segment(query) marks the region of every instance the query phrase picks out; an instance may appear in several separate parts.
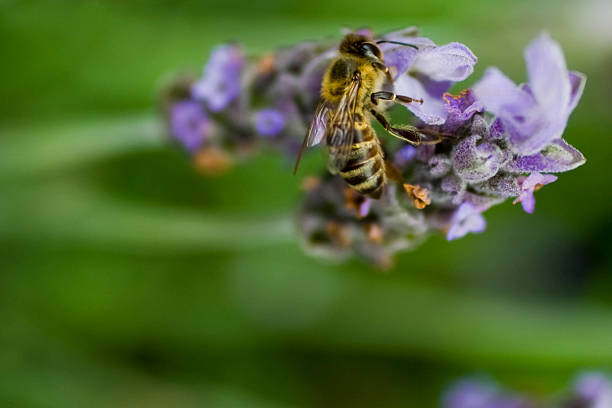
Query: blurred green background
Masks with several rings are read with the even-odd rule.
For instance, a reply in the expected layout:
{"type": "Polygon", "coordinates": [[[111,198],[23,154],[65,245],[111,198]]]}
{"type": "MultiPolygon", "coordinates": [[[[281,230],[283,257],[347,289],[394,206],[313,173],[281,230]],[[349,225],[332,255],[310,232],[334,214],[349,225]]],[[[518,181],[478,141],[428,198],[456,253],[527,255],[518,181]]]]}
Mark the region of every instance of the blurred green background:
{"type": "MultiPolygon", "coordinates": [[[[610,100],[612,89],[612,4],[608,1],[407,1],[315,0],[301,3],[236,0],[191,1],[0,1],[0,320],[0,407],[244,407],[327,406],[436,407],[447,384],[468,373],[486,373],[512,387],[543,396],[564,388],[577,370],[612,367],[612,214],[609,164],[612,151],[610,100]],[[489,65],[496,65],[518,82],[526,80],[522,48],[544,28],[563,45],[569,67],[588,74],[586,91],[567,128],[565,138],[583,152],[589,162],[538,193],[535,213],[529,216],[508,202],[487,212],[487,232],[448,243],[441,236],[433,237],[415,251],[401,254],[391,273],[381,273],[357,260],[342,264],[325,263],[302,253],[292,223],[302,194],[286,160],[271,154],[261,156],[219,178],[205,179],[197,174],[180,151],[167,144],[156,112],[157,94],[164,78],[176,71],[199,72],[214,44],[237,39],[254,55],[307,39],[340,36],[340,28],[368,26],[380,32],[417,24],[435,42],[463,41],[480,59],[475,73],[466,83],[473,83],[489,65]]],[[[320,165],[317,155],[307,158],[313,172],[320,165]]]]}

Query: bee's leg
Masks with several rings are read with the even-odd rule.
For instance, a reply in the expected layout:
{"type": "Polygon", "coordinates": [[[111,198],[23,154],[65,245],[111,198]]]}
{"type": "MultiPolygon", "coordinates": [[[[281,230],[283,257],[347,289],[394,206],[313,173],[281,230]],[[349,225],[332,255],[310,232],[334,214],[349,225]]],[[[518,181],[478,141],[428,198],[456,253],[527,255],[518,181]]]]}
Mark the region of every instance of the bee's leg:
{"type": "Polygon", "coordinates": [[[378,91],[380,92],[375,92],[371,94],[371,100],[374,105],[377,105],[378,100],[398,101],[402,103],[410,103],[415,102],[420,104],[424,103],[422,99],[417,99],[406,96],[396,94],[392,92],[384,91],[378,91]]]}
{"type": "Polygon", "coordinates": [[[442,135],[437,133],[420,130],[412,126],[407,126],[400,128],[393,127],[382,113],[372,109],[371,113],[385,129],[385,130],[393,136],[405,141],[416,146],[423,144],[436,144],[442,141],[442,135]]]}

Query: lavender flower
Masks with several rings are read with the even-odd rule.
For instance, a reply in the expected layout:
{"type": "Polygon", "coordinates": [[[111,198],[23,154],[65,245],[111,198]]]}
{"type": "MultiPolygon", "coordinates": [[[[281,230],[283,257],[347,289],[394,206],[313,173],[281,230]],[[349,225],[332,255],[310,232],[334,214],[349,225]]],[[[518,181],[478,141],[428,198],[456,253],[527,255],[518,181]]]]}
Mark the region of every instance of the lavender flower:
{"type": "Polygon", "coordinates": [[[472,232],[478,233],[483,232],[486,227],[486,222],[479,209],[475,206],[468,202],[463,202],[457,209],[453,215],[450,222],[450,227],[446,235],[447,240],[453,240],[465,236],[467,233],[472,232]]]}
{"type": "Polygon", "coordinates": [[[441,408],[533,408],[537,407],[558,408],[612,408],[612,383],[609,377],[600,372],[587,372],[578,376],[569,393],[562,398],[556,397],[551,399],[545,403],[537,403],[544,398],[535,398],[503,389],[497,384],[489,380],[483,380],[470,378],[461,380],[452,385],[443,395],[441,408]]]}
{"type": "Polygon", "coordinates": [[[531,408],[536,406],[523,397],[502,391],[495,383],[487,381],[480,381],[471,379],[467,379],[459,382],[445,393],[442,404],[443,408],[531,408]]]}
{"type": "Polygon", "coordinates": [[[406,105],[408,109],[424,122],[433,125],[440,125],[445,122],[448,114],[442,96],[454,82],[463,81],[473,72],[473,68],[477,61],[476,57],[467,46],[459,43],[451,43],[441,46],[436,46],[434,42],[427,38],[411,36],[405,36],[405,34],[414,34],[414,29],[410,29],[385,35],[384,39],[407,43],[419,47],[418,50],[410,47],[392,44],[383,44],[385,63],[396,71],[394,78],[394,87],[396,93],[423,100],[423,104],[412,104],[406,105]]]}
{"type": "Polygon", "coordinates": [[[535,204],[534,192],[538,190],[543,186],[557,180],[557,177],[553,175],[543,175],[536,172],[523,179],[523,177],[519,178],[520,189],[520,193],[513,203],[514,204],[521,202],[524,211],[531,214],[534,210],[535,204]]]}
{"type": "Polygon", "coordinates": [[[445,408],[483,408],[488,407],[495,398],[498,391],[497,387],[493,384],[488,382],[467,379],[459,382],[452,386],[443,396],[443,401],[442,406],[445,408]]]}
{"type": "Polygon", "coordinates": [[[445,107],[447,114],[447,118],[442,129],[445,132],[450,133],[458,131],[460,127],[469,121],[473,115],[483,110],[481,102],[475,98],[473,93],[469,88],[456,97],[447,93],[443,94],[443,98],[446,103],[445,107]]]}
{"type": "Polygon", "coordinates": [[[204,71],[203,77],[193,85],[192,89],[193,97],[197,100],[205,102],[212,112],[219,112],[228,106],[228,104],[238,97],[240,93],[240,77],[245,63],[243,54],[240,47],[231,45],[225,45],[215,48],[212,53],[211,57],[204,71]]]}
{"type": "Polygon", "coordinates": [[[274,136],[278,134],[283,128],[285,126],[286,120],[284,116],[280,111],[273,109],[264,109],[256,113],[255,118],[255,127],[258,133],[263,136],[274,136]]]}
{"type": "MultiPolygon", "coordinates": [[[[381,44],[385,61],[390,68],[394,82],[385,85],[386,89],[423,100],[423,104],[405,105],[416,117],[415,126],[443,133],[446,137],[440,144],[416,146],[388,143],[389,137],[379,134],[386,153],[390,177],[380,200],[371,200],[348,188],[338,176],[325,175],[316,182],[309,182],[298,219],[303,245],[314,254],[340,259],[357,255],[382,267],[391,266],[393,253],[415,247],[431,233],[444,233],[449,241],[473,232],[482,232],[486,225],[483,213],[492,206],[514,197],[529,214],[534,210],[534,191],[558,178],[549,174],[572,170],[585,162],[584,155],[561,138],[569,116],[577,104],[584,88],[585,75],[567,70],[560,46],[544,33],[526,48],[529,84],[517,87],[496,68],[490,68],[475,86],[453,95],[448,93],[450,86],[467,78],[473,71],[477,59],[467,46],[456,42],[438,46],[411,27],[378,37],[368,30],[363,33],[374,38],[411,44],[417,47],[386,43],[381,44]]],[[[337,53],[338,42],[322,41],[303,43],[276,51],[259,59],[247,59],[237,45],[220,46],[213,51],[201,79],[181,82],[167,94],[164,106],[171,133],[192,156],[196,166],[208,174],[216,174],[266,145],[275,147],[294,160],[318,101],[323,72],[337,53]]],[[[322,138],[325,132],[326,122],[325,117],[314,125],[322,138]]]]}
{"type": "Polygon", "coordinates": [[[178,141],[184,145],[187,150],[194,151],[198,149],[212,130],[212,124],[203,108],[199,103],[192,101],[183,101],[172,105],[170,113],[171,133],[178,141]]]}
{"type": "Polygon", "coordinates": [[[567,70],[563,54],[559,44],[552,40],[545,32],[535,39],[526,49],[525,57],[529,80],[527,85],[518,87],[496,68],[489,68],[481,81],[474,86],[474,93],[488,111],[498,116],[509,134],[509,143],[512,150],[521,155],[532,155],[538,153],[552,142],[561,138],[570,114],[576,106],[582,94],[586,80],[585,76],[578,72],[567,70]]]}
{"type": "Polygon", "coordinates": [[[594,372],[588,372],[580,375],[575,382],[574,387],[574,392],[578,401],[577,405],[578,405],[582,408],[605,408],[612,407],[612,381],[602,373],[594,372]]]}

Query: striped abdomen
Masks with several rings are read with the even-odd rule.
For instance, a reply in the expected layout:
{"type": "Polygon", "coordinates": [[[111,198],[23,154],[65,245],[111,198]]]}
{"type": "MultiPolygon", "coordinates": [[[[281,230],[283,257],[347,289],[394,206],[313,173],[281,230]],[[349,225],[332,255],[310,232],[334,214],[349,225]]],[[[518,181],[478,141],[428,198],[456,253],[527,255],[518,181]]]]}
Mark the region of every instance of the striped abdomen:
{"type": "Polygon", "coordinates": [[[339,173],[344,180],[353,188],[363,194],[371,197],[377,199],[381,196],[383,187],[386,181],[385,165],[381,146],[374,130],[367,122],[355,122],[355,134],[354,141],[345,166],[341,169],[339,173]]]}

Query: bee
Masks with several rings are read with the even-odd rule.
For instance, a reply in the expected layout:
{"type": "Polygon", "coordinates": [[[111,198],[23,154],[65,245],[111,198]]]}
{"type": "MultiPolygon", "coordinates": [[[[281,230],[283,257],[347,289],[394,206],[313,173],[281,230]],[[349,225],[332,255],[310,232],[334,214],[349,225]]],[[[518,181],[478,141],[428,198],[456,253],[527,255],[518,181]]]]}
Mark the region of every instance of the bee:
{"type": "Polygon", "coordinates": [[[382,88],[393,83],[389,69],[384,63],[383,54],[378,45],[385,42],[398,44],[418,48],[413,45],[383,40],[376,41],[363,35],[351,33],[345,36],[339,47],[339,54],[329,65],[322,80],[320,101],[316,109],[296,161],[294,175],[297,171],[302,154],[306,148],[320,144],[324,139],[329,151],[328,160],[328,167],[333,174],[338,174],[355,190],[374,199],[380,198],[391,172],[384,160],[384,153],[380,142],[371,124],[373,118],[377,120],[389,134],[414,145],[439,143],[442,139],[441,135],[434,132],[424,131],[410,126],[392,127],[383,112],[384,107],[392,102],[407,103],[423,103],[422,99],[416,99],[406,96],[398,95],[382,88]]]}

